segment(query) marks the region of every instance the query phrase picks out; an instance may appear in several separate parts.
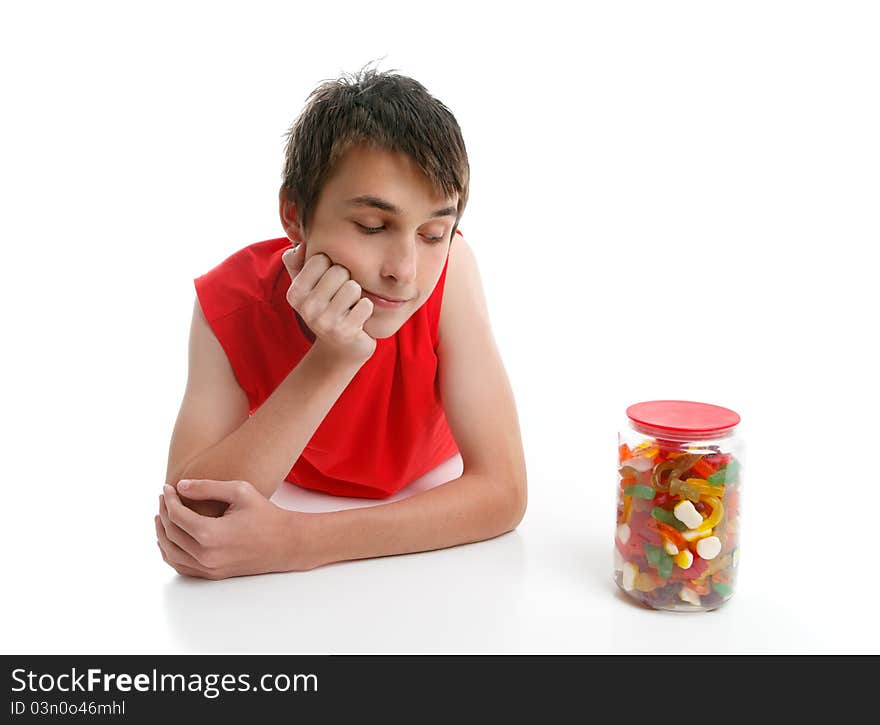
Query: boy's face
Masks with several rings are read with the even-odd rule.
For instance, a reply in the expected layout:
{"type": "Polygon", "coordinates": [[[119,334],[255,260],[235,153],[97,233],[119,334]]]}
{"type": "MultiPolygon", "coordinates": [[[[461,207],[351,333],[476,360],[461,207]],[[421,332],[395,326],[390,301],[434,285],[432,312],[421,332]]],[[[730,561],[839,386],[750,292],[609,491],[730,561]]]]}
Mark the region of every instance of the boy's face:
{"type": "Polygon", "coordinates": [[[447,257],[450,233],[455,223],[458,199],[438,197],[427,178],[408,156],[359,144],[346,152],[322,190],[307,233],[298,225],[294,204],[281,201],[281,220],[289,239],[305,243],[305,260],[323,252],[333,263],[345,266],[364,292],[404,302],[394,305],[384,305],[374,299],[374,311],[363,327],[365,332],[376,339],[392,336],[433,292],[447,257]]]}

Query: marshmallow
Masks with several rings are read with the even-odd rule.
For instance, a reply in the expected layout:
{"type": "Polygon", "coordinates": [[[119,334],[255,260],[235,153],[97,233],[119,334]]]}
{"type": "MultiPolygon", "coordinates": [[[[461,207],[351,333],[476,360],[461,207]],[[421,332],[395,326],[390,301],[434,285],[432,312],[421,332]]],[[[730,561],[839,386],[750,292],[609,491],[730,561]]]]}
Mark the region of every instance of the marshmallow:
{"type": "Polygon", "coordinates": [[[710,536],[698,541],[696,546],[698,555],[705,560],[710,560],[716,558],[721,551],[722,547],[720,539],[716,536],[710,536]]]}
{"type": "Polygon", "coordinates": [[[683,523],[690,529],[696,529],[703,521],[703,519],[690,500],[685,500],[678,503],[674,508],[674,514],[677,519],[683,523]]]}

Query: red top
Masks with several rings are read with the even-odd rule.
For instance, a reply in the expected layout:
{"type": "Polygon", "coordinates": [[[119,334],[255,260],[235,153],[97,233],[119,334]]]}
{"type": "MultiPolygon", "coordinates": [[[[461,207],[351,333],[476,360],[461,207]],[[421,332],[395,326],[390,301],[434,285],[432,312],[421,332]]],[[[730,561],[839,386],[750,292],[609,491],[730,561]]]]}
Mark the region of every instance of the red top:
{"type": "Polygon", "coordinates": [[[633,423],[637,430],[653,435],[666,433],[685,434],[695,439],[719,437],[731,431],[740,421],[740,416],[731,409],[699,402],[671,400],[658,400],[638,403],[627,407],[626,414],[633,423]]]}
{"type": "MultiPolygon", "coordinates": [[[[300,486],[342,496],[387,498],[458,452],[440,400],[437,356],[438,324],[449,256],[433,293],[393,336],[377,340],[376,349],[333,405],[285,479],[300,486]]],[[[280,256],[293,246],[287,237],[252,243],[193,281],[204,316],[224,350],[254,413],[312,347],[285,297],[291,280],[280,256]]]]}

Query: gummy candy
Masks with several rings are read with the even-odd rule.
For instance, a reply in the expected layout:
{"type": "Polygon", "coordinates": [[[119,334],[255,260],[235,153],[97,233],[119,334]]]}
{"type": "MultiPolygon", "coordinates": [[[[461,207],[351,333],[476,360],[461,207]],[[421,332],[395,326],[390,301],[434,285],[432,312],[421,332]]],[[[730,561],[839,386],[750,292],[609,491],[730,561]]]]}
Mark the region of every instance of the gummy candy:
{"type": "Polygon", "coordinates": [[[644,443],[633,448],[624,443],[619,446],[620,495],[618,499],[618,521],[626,541],[616,536],[616,545],[624,564],[616,568],[617,581],[622,587],[625,572],[628,594],[654,608],[689,609],[715,608],[732,595],[735,581],[734,561],[738,558],[738,532],[740,463],[732,454],[710,447],[697,450],[663,441],[644,443]],[[672,509],[685,502],[692,508],[684,517],[688,524],[676,517],[672,509]],[[711,559],[700,557],[699,550],[711,559]]]}

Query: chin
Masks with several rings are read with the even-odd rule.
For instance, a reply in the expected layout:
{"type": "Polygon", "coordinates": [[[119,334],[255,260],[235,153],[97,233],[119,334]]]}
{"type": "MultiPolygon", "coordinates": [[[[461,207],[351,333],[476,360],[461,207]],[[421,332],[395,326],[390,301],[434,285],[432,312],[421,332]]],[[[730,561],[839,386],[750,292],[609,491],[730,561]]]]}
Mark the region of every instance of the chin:
{"type": "Polygon", "coordinates": [[[364,325],[364,330],[367,334],[375,339],[383,339],[391,337],[398,331],[406,320],[382,321],[371,318],[364,325]]]}

